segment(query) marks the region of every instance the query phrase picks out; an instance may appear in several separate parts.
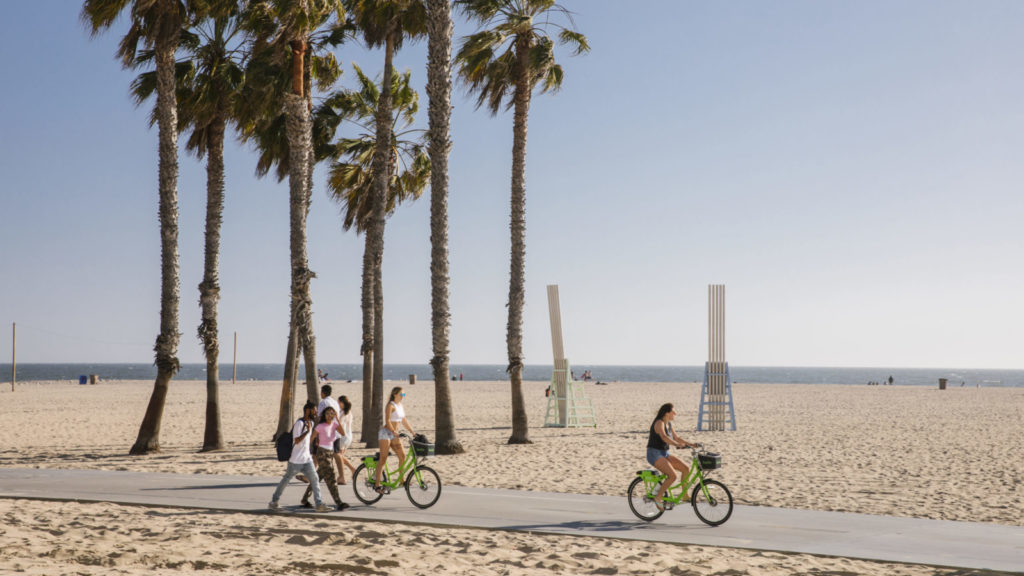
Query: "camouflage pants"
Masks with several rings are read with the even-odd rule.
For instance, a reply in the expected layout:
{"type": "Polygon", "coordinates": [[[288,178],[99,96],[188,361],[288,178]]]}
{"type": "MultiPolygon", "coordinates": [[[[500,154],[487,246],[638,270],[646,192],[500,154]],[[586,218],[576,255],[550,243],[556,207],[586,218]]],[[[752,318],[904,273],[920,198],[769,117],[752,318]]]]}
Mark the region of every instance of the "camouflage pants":
{"type": "MultiPolygon", "coordinates": [[[[326,449],[322,447],[317,447],[317,451],[315,455],[315,460],[319,479],[327,484],[328,489],[336,505],[340,506],[342,502],[337,486],[334,465],[334,453],[332,449],[326,449]]],[[[312,487],[308,485],[302,499],[302,503],[308,503],[312,491],[312,487]]]]}

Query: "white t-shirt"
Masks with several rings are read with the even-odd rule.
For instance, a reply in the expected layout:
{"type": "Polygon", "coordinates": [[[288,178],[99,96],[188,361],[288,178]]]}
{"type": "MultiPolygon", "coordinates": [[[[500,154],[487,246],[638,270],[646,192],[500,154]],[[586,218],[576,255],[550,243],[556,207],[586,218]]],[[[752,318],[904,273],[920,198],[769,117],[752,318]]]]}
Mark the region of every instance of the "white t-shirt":
{"type": "MultiPolygon", "coordinates": [[[[300,443],[293,445],[291,456],[288,462],[296,464],[303,464],[312,462],[313,460],[310,450],[310,439],[312,435],[312,430],[311,433],[305,435],[300,443]]],[[[303,434],[305,427],[304,421],[299,419],[293,427],[292,434],[293,440],[299,437],[303,434]]]]}
{"type": "Polygon", "coordinates": [[[341,417],[340,423],[346,434],[341,436],[341,443],[344,448],[348,448],[351,444],[353,440],[352,422],[353,418],[351,411],[341,417]]]}
{"type": "Polygon", "coordinates": [[[318,422],[321,417],[324,411],[328,406],[335,409],[336,416],[340,417],[342,412],[338,403],[334,398],[329,396],[322,399],[318,405],[317,410],[317,416],[318,422]]]}

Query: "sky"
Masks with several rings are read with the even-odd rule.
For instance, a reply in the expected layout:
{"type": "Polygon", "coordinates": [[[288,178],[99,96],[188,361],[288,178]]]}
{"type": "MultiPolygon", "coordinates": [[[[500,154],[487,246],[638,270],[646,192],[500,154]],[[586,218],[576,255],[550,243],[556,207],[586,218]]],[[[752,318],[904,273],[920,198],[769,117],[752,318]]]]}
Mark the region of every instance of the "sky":
{"type": "MultiPolygon", "coordinates": [[[[546,284],[559,285],[565,352],[573,365],[701,365],[708,357],[708,284],[726,285],[726,358],[733,365],[994,368],[1023,368],[1024,284],[1024,4],[1016,1],[813,1],[563,0],[593,50],[584,56],[556,53],[566,72],[562,91],[532,98],[527,159],[527,243],[524,351],[526,364],[552,363],[546,284]]],[[[128,93],[134,72],[123,70],[113,56],[126,22],[93,39],[79,19],[81,1],[44,0],[6,4],[0,30],[5,81],[0,96],[0,324],[0,350],[11,350],[12,324],[17,323],[17,360],[21,362],[151,362],[159,320],[159,229],[157,215],[157,132],[148,126],[149,103],[136,108],[128,93]]],[[[506,357],[512,121],[509,113],[490,116],[457,82],[454,89],[450,170],[451,363],[504,365],[506,357]]],[[[281,363],[284,357],[289,315],[288,184],[255,177],[256,153],[235,141],[226,150],[227,192],[221,247],[220,361],[231,363],[233,334],[237,332],[239,363],[281,363]]],[[[317,169],[307,231],[317,355],[321,363],[359,363],[362,237],[341,231],[338,205],[325,192],[325,166],[317,169]]],[[[385,363],[427,363],[430,357],[429,192],[388,220],[385,250],[385,363]]],[[[205,175],[203,164],[182,151],[180,162],[181,362],[200,363],[198,285],[202,278],[205,175]]],[[[340,84],[353,87],[352,61],[374,76],[382,69],[383,54],[351,43],[335,52],[347,71],[340,84]]],[[[394,62],[419,89],[425,126],[425,41],[399,51],[394,62]]],[[[476,30],[456,14],[455,41],[476,30]]]]}

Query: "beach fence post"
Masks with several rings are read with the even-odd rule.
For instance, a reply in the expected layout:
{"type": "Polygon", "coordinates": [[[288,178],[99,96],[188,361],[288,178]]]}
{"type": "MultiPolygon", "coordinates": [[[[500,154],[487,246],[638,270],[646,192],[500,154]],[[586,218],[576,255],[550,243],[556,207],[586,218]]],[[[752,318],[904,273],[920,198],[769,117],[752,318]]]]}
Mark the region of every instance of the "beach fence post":
{"type": "Polygon", "coordinates": [[[708,360],[705,365],[704,381],[702,388],[697,430],[724,431],[727,423],[731,425],[731,430],[736,430],[736,423],[732,393],[732,385],[728,363],[725,356],[725,285],[709,285],[708,290],[708,360]]]}
{"type": "Polygon", "coordinates": [[[237,369],[237,330],[234,333],[234,341],[233,360],[232,383],[234,384],[236,383],[237,369]]]}
{"type": "Polygon", "coordinates": [[[12,324],[12,379],[11,384],[12,392],[15,391],[16,377],[16,322],[12,324]]]}
{"type": "Polygon", "coordinates": [[[551,384],[548,389],[548,402],[544,427],[562,427],[597,426],[592,402],[586,395],[582,382],[577,382],[573,379],[569,361],[565,356],[562,333],[558,285],[548,285],[547,289],[553,348],[553,372],[551,384]]]}

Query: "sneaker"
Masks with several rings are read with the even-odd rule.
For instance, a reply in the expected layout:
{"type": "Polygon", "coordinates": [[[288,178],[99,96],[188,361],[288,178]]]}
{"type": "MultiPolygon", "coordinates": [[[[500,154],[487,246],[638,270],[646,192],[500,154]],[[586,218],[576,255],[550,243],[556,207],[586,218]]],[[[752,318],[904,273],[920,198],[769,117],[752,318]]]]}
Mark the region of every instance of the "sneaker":
{"type": "Polygon", "coordinates": [[[272,510],[276,510],[280,508],[279,503],[275,501],[271,501],[268,505],[268,508],[272,510]]]}
{"type": "Polygon", "coordinates": [[[329,512],[332,510],[331,507],[325,504],[320,504],[316,506],[315,511],[323,513],[324,512],[329,512]]]}
{"type": "Polygon", "coordinates": [[[338,504],[336,510],[337,511],[343,511],[351,507],[348,503],[347,503],[341,502],[343,503],[338,504]]]}

